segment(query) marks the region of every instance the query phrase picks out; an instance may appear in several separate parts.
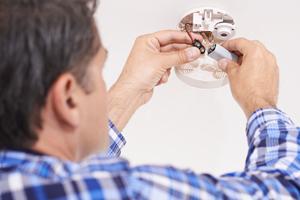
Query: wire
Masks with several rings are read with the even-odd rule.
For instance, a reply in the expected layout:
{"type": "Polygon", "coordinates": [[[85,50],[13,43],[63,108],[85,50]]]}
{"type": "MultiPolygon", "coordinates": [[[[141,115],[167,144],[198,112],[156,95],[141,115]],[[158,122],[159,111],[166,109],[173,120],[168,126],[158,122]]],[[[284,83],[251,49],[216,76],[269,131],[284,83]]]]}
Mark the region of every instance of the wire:
{"type": "Polygon", "coordinates": [[[204,54],[206,51],[205,45],[204,47],[203,45],[199,40],[195,39],[194,40],[191,34],[191,31],[189,30],[187,26],[189,26],[189,27],[190,29],[192,25],[193,24],[187,24],[189,23],[185,24],[185,30],[189,36],[191,40],[192,44],[192,45],[196,47],[200,50],[201,54],[204,54]]]}
{"type": "Polygon", "coordinates": [[[194,40],[191,34],[190,30],[188,30],[187,26],[189,26],[190,28],[191,24],[185,24],[185,30],[189,36],[193,44],[194,40]]]}

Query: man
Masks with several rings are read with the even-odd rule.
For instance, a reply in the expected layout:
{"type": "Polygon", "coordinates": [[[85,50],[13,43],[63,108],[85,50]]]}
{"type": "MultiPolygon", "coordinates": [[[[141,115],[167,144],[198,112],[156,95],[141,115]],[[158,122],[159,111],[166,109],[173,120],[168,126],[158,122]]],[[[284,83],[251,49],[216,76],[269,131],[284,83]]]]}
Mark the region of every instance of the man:
{"type": "MultiPolygon", "coordinates": [[[[247,127],[249,150],[245,171],[228,174],[219,177],[182,170],[171,167],[145,166],[131,167],[126,160],[119,158],[120,150],[125,143],[125,139],[120,133],[136,110],[150,100],[155,86],[167,82],[170,70],[174,66],[193,61],[200,56],[199,50],[191,46],[189,38],[185,33],[174,31],[164,31],[142,36],[137,39],[122,73],[107,95],[102,76],[102,72],[107,52],[101,42],[93,16],[96,0],[0,0],[0,163],[0,199],[195,199],[300,199],[299,161],[300,157],[299,147],[300,139],[299,130],[284,113],[276,108],[278,91],[278,69],[275,58],[261,43],[244,39],[237,39],[224,43],[225,48],[238,53],[240,57],[239,64],[224,59],[219,63],[221,68],[228,73],[232,93],[249,120],[247,127]],[[109,135],[106,127],[109,116],[109,135]]],[[[200,36],[192,36],[201,40],[200,36]]]]}

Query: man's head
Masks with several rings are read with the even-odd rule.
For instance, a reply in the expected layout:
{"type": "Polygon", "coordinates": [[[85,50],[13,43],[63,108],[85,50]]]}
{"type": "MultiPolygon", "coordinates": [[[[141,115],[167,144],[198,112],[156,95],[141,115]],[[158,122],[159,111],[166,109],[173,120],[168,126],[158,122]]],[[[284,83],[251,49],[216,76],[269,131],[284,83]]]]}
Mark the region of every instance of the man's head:
{"type": "Polygon", "coordinates": [[[105,85],[102,78],[102,68],[105,60],[106,52],[102,46],[93,16],[96,6],[96,0],[0,0],[0,140],[0,149],[10,148],[17,149],[31,148],[61,157],[74,160],[79,160],[96,151],[104,150],[107,142],[107,130],[105,85]]]}

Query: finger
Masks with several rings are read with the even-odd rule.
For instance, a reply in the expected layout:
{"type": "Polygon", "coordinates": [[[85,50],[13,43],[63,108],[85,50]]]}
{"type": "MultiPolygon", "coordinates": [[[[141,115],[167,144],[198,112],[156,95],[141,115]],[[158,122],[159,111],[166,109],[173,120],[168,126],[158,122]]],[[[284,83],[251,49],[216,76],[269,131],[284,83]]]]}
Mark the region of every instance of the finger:
{"type": "Polygon", "coordinates": [[[161,62],[165,68],[166,69],[170,69],[171,67],[180,65],[188,63],[193,61],[200,57],[201,54],[198,48],[195,47],[191,47],[183,50],[166,53],[162,53],[161,58],[161,62]]]}
{"type": "Polygon", "coordinates": [[[266,47],[263,43],[257,40],[254,40],[253,43],[255,43],[258,47],[262,47],[260,48],[272,55],[274,54],[268,49],[266,47]]]}
{"type": "Polygon", "coordinates": [[[168,73],[165,73],[162,78],[162,83],[166,83],[168,81],[169,77],[168,73]]]}
{"type": "Polygon", "coordinates": [[[191,47],[191,45],[185,44],[170,44],[168,45],[167,45],[163,47],[161,47],[160,51],[163,52],[177,51],[180,50],[185,49],[189,47],[191,47]]]}
{"type": "Polygon", "coordinates": [[[168,69],[167,72],[168,77],[169,77],[171,73],[171,69],[168,69]]]}
{"type": "Polygon", "coordinates": [[[264,44],[257,40],[253,40],[252,42],[256,44],[256,45],[261,47],[265,49],[265,48],[264,44]]]}
{"type": "Polygon", "coordinates": [[[163,84],[162,79],[160,79],[160,81],[155,85],[158,86],[159,86],[163,84]]]}
{"type": "Polygon", "coordinates": [[[239,57],[242,57],[243,55],[241,52],[237,51],[231,51],[239,57]]]}
{"type": "Polygon", "coordinates": [[[235,70],[237,70],[240,66],[235,62],[228,59],[223,59],[219,61],[218,64],[221,69],[227,73],[230,78],[231,76],[235,70]]]}
{"type": "Polygon", "coordinates": [[[159,86],[159,85],[167,83],[170,76],[171,70],[172,69],[168,69],[162,77],[158,83],[157,86],[159,86]]]}
{"type": "Polygon", "coordinates": [[[156,85],[157,86],[159,86],[166,83],[168,80],[165,76],[165,74],[156,85]]]}
{"type": "MultiPolygon", "coordinates": [[[[154,36],[158,41],[160,45],[161,46],[165,46],[169,44],[175,43],[188,44],[192,44],[193,41],[191,39],[187,33],[182,31],[168,30],[163,31],[157,32],[153,34],[154,36]]],[[[203,40],[202,36],[197,34],[191,34],[193,38],[193,39],[197,39],[201,41],[203,40]]]]}
{"type": "Polygon", "coordinates": [[[223,45],[227,50],[232,51],[237,51],[244,55],[246,54],[253,49],[253,47],[254,43],[244,38],[237,38],[239,39],[230,40],[225,42],[223,45]]]}

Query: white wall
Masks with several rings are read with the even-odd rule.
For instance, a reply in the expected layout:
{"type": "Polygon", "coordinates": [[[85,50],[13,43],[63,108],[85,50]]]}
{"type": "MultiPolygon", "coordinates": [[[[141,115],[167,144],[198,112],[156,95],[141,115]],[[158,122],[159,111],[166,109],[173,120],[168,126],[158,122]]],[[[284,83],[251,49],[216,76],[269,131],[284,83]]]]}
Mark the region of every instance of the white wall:
{"type": "MultiPolygon", "coordinates": [[[[123,151],[123,155],[135,164],[171,164],[183,168],[190,168],[202,172],[209,172],[217,174],[235,170],[243,170],[247,149],[247,145],[245,133],[245,125],[246,121],[242,112],[231,96],[230,90],[228,86],[220,89],[210,90],[195,89],[184,84],[173,73],[168,84],[156,89],[152,101],[139,110],[131,120],[124,132],[128,142],[127,146],[123,151]]],[[[300,44],[300,11],[300,0],[275,1],[271,0],[156,0],[149,1],[143,0],[102,0],[97,16],[103,41],[110,52],[108,61],[106,65],[106,79],[109,86],[115,81],[125,62],[135,38],[139,35],[165,29],[175,28],[182,15],[191,9],[203,6],[214,6],[228,11],[234,16],[237,23],[237,32],[239,36],[260,40],[272,51],[277,55],[281,71],[281,86],[279,107],[289,114],[296,122],[300,123],[300,112],[299,108],[300,96],[299,92],[300,80],[299,48],[300,44]]]]}

